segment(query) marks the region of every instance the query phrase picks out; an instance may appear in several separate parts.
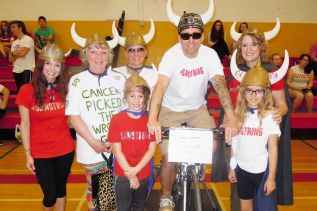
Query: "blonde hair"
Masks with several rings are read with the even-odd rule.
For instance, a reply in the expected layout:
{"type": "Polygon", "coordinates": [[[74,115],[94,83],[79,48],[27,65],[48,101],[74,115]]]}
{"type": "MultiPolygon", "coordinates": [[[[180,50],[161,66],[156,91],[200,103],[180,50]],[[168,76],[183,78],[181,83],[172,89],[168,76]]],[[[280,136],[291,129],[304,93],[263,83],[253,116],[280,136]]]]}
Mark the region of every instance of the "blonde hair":
{"type": "Polygon", "coordinates": [[[246,35],[250,36],[253,42],[254,43],[258,43],[258,44],[260,47],[260,53],[261,61],[268,61],[267,55],[266,54],[268,49],[268,45],[264,37],[260,36],[256,33],[253,32],[249,30],[247,32],[243,33],[240,37],[238,41],[237,52],[237,63],[240,64],[244,64],[245,62],[245,61],[242,56],[241,45],[243,40],[246,35]]]}
{"type": "Polygon", "coordinates": [[[87,46],[82,49],[81,54],[81,59],[85,68],[89,68],[88,58],[87,53],[89,49],[93,46],[94,46],[99,49],[105,49],[107,51],[108,59],[106,68],[107,68],[111,65],[113,58],[113,52],[108,46],[108,45],[102,42],[98,41],[96,41],[87,46]]]}
{"type": "MultiPolygon", "coordinates": [[[[245,92],[247,88],[247,86],[242,86],[239,90],[236,105],[235,111],[235,115],[237,119],[240,130],[243,126],[247,117],[248,107],[245,95],[245,92]]],[[[268,111],[272,110],[274,106],[272,93],[270,88],[263,88],[264,90],[264,94],[263,99],[259,105],[258,110],[258,116],[260,123],[260,128],[262,125],[262,119],[266,116],[268,111]]]]}

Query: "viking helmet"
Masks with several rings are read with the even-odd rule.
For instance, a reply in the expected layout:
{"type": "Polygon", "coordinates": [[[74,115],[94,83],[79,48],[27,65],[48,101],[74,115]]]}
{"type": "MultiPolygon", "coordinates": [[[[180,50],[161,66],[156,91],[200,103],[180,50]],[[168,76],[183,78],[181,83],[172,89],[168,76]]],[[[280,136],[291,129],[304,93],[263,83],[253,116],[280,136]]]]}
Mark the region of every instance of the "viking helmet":
{"type": "Polygon", "coordinates": [[[182,30],[189,28],[197,28],[201,30],[202,31],[204,31],[204,23],[203,23],[201,18],[198,14],[194,13],[185,13],[180,19],[178,26],[178,33],[181,33],[182,30]]]}
{"type": "MultiPolygon", "coordinates": [[[[275,26],[271,31],[265,32],[264,33],[258,29],[254,27],[252,28],[250,28],[244,31],[243,34],[255,34],[256,37],[260,36],[267,41],[273,39],[278,33],[280,29],[280,21],[278,17],[277,16],[275,26]]],[[[240,33],[236,32],[235,27],[237,22],[235,21],[232,25],[230,31],[231,36],[233,40],[238,41],[242,34],[243,33],[240,33]]]]}
{"type": "Polygon", "coordinates": [[[125,83],[125,91],[126,91],[134,87],[141,86],[142,86],[148,89],[149,92],[150,90],[150,88],[148,84],[145,79],[140,76],[139,75],[139,74],[135,72],[134,71],[130,77],[129,77],[125,83]]]}
{"type": "MultiPolygon", "coordinates": [[[[119,36],[119,44],[127,48],[132,46],[135,45],[141,45],[146,47],[146,46],[153,38],[155,34],[155,27],[154,22],[151,17],[151,22],[150,31],[146,34],[142,36],[138,32],[134,31],[129,32],[128,36],[127,37],[123,37],[119,36]]],[[[112,27],[112,33],[114,34],[118,34],[118,32],[115,26],[115,24],[113,24],[112,27]]]]}
{"type": "Polygon", "coordinates": [[[59,46],[53,43],[54,44],[49,44],[44,47],[41,51],[39,58],[46,61],[52,61],[62,63],[66,62],[65,61],[65,59],[63,51],[59,46]]]}
{"type": "MultiPolygon", "coordinates": [[[[93,35],[88,39],[81,37],[78,35],[75,29],[75,23],[73,23],[71,27],[71,35],[74,42],[83,48],[84,48],[91,44],[92,43],[97,41],[103,43],[111,49],[115,48],[116,47],[118,43],[119,37],[118,33],[113,33],[113,38],[111,41],[107,41],[99,35],[95,34],[93,35]]],[[[115,25],[115,21],[113,21],[113,25],[115,25]]]]}
{"type": "Polygon", "coordinates": [[[258,86],[266,88],[270,87],[271,84],[270,81],[268,72],[261,66],[261,63],[259,59],[257,65],[249,70],[244,76],[241,82],[241,85],[244,86],[258,86]]]}
{"type": "Polygon", "coordinates": [[[209,6],[207,11],[203,14],[199,15],[195,13],[186,13],[181,17],[177,16],[173,11],[171,5],[171,0],[168,0],[167,5],[167,13],[168,17],[173,24],[178,27],[178,31],[180,34],[181,30],[179,29],[194,28],[200,28],[203,30],[204,25],[209,21],[213,14],[214,8],[213,0],[210,0],[209,6]]]}

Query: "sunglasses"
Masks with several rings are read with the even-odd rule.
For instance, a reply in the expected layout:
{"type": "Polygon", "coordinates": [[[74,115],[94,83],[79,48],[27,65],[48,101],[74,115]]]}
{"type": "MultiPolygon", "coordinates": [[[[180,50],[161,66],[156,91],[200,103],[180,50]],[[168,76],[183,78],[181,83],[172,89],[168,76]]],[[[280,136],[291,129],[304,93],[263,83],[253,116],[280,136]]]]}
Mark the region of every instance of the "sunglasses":
{"type": "Polygon", "coordinates": [[[137,49],[133,48],[130,48],[126,51],[131,52],[142,52],[146,49],[142,48],[135,48],[137,49]]]}
{"type": "Polygon", "coordinates": [[[202,35],[202,33],[199,33],[197,32],[192,34],[186,33],[181,33],[180,35],[181,39],[185,40],[189,40],[190,38],[191,37],[196,40],[196,39],[200,39],[202,35]]]}

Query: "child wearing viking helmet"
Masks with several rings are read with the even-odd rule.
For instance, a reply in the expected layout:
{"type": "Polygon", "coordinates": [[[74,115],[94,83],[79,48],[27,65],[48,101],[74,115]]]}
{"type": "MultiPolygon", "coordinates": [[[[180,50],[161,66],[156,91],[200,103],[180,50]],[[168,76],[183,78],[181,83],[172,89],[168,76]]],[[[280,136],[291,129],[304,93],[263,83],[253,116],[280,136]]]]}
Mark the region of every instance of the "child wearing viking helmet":
{"type": "MultiPolygon", "coordinates": [[[[268,72],[258,64],[258,65],[247,72],[241,82],[241,87],[239,90],[235,114],[239,124],[239,134],[232,139],[232,153],[230,163],[229,181],[233,183],[237,182],[238,195],[240,199],[241,210],[252,210],[254,197],[258,194],[268,198],[274,198],[275,190],[276,186],[275,181],[276,169],[278,157],[278,149],[277,151],[278,138],[281,133],[278,124],[273,120],[271,111],[273,110],[273,99],[270,87],[271,85],[268,72]]],[[[270,200],[272,210],[277,210],[276,201],[270,200]]]]}
{"type": "Polygon", "coordinates": [[[117,211],[134,210],[144,210],[147,191],[150,173],[150,161],[154,154],[156,145],[154,136],[149,133],[147,127],[148,117],[148,113],[146,110],[150,94],[150,89],[148,83],[141,77],[134,72],[131,77],[125,82],[124,99],[127,104],[127,109],[124,110],[113,116],[110,123],[108,138],[112,145],[113,152],[115,156],[115,175],[117,175],[115,188],[117,203],[117,211]]]}

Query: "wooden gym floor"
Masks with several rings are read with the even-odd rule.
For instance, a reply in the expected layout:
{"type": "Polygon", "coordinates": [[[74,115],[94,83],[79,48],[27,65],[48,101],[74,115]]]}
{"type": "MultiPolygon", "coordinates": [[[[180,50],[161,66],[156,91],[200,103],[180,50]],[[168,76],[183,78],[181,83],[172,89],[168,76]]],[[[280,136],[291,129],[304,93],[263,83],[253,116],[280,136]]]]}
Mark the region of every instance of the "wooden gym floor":
{"type": "MultiPolygon", "coordinates": [[[[34,211],[41,210],[42,196],[40,188],[35,179],[25,167],[25,159],[22,146],[15,141],[5,141],[3,146],[0,146],[0,210],[13,211],[34,211]]],[[[316,210],[317,200],[317,140],[296,139],[292,141],[293,174],[294,176],[294,206],[279,206],[279,211],[297,211],[301,210],[310,211],[316,210]]],[[[85,200],[85,181],[81,165],[74,161],[71,175],[69,179],[67,190],[68,190],[66,211],[87,211],[87,206],[85,200]]],[[[209,183],[207,185],[213,189],[223,210],[230,210],[229,204],[230,200],[230,191],[228,182],[218,183],[209,183]]],[[[159,153],[157,153],[156,160],[159,160],[159,153]]],[[[159,183],[154,186],[159,189],[159,183]]]]}

